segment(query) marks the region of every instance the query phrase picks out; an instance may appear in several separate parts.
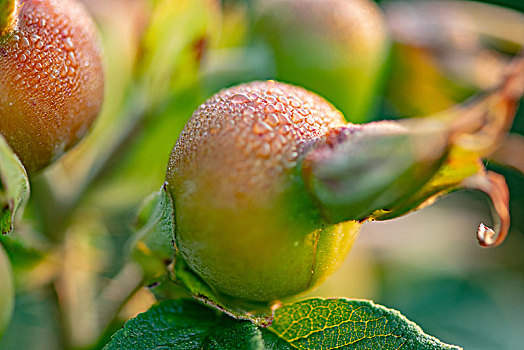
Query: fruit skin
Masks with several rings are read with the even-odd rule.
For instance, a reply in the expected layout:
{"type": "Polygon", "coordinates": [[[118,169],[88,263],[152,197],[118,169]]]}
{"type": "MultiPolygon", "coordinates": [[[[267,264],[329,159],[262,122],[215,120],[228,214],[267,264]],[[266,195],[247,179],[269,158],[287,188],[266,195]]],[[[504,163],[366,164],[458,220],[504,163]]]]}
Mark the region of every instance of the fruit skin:
{"type": "Polygon", "coordinates": [[[3,332],[8,324],[12,314],[14,305],[14,284],[12,275],[11,266],[8,258],[1,244],[0,247],[0,314],[0,339],[3,333],[3,332]]]}
{"type": "Polygon", "coordinates": [[[181,134],[171,154],[165,182],[174,202],[176,227],[175,243],[181,259],[217,292],[241,300],[267,302],[302,293],[317,285],[338,268],[356,238],[360,224],[351,221],[330,225],[323,220],[304,186],[297,163],[302,155],[314,141],[340,126],[346,124],[340,112],[322,98],[299,87],[270,81],[244,84],[220,92],[198,108],[181,134]]]}
{"type": "Polygon", "coordinates": [[[377,90],[381,87],[380,79],[385,69],[390,43],[384,16],[381,10],[372,0],[257,0],[257,18],[255,30],[272,47],[276,72],[274,79],[296,84],[318,93],[336,106],[352,122],[366,122],[377,98],[377,90]]]}
{"type": "Polygon", "coordinates": [[[18,21],[14,31],[0,37],[0,132],[14,151],[19,157],[29,173],[33,173],[45,167],[75,145],[86,132],[98,114],[103,100],[104,84],[101,51],[96,34],[96,28],[82,5],[75,1],[61,0],[26,0],[21,3],[18,14],[18,21]]]}

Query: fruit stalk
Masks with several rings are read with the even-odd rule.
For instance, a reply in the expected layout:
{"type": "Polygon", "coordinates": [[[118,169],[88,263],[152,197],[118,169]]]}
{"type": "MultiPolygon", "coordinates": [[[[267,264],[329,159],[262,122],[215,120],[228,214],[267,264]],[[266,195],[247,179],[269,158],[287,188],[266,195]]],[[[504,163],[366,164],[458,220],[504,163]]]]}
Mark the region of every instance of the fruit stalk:
{"type": "Polygon", "coordinates": [[[19,6],[18,0],[0,0],[0,36],[6,35],[10,33],[15,29],[17,22],[19,6]]]}

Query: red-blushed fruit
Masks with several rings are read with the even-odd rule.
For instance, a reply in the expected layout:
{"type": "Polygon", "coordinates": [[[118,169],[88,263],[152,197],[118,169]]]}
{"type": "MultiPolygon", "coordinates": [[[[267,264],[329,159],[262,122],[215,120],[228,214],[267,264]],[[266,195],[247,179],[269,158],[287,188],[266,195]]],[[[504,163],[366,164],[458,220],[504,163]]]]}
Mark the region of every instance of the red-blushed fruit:
{"type": "Polygon", "coordinates": [[[14,29],[0,37],[0,132],[14,151],[19,157],[30,174],[45,167],[77,143],[80,138],[85,134],[99,112],[103,98],[104,84],[101,52],[94,24],[82,5],[72,0],[26,0],[20,2],[14,29]]]}
{"type": "Polygon", "coordinates": [[[176,226],[175,241],[180,258],[184,259],[190,268],[217,292],[241,300],[267,302],[302,293],[317,285],[338,268],[356,237],[360,224],[352,221],[331,225],[325,223],[304,187],[297,161],[313,142],[346,123],[340,112],[322,98],[299,87],[270,81],[244,84],[220,92],[198,108],[180,136],[172,152],[166,177],[167,187],[174,201],[176,226]]]}

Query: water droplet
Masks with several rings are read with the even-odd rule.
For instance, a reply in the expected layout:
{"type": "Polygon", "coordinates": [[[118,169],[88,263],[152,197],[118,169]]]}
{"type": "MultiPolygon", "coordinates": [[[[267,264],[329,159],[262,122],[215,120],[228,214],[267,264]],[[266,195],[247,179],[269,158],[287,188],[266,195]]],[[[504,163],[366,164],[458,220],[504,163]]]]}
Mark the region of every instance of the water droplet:
{"type": "Polygon", "coordinates": [[[275,106],[276,110],[281,112],[284,111],[285,108],[283,104],[279,102],[279,104],[278,102],[275,106]]]}
{"type": "Polygon", "coordinates": [[[298,111],[301,115],[306,116],[309,114],[309,110],[308,110],[304,108],[299,108],[298,111]]]}
{"type": "Polygon", "coordinates": [[[269,156],[271,152],[271,148],[269,144],[268,143],[264,143],[258,148],[257,153],[257,155],[265,158],[269,156]]]}
{"type": "Polygon", "coordinates": [[[306,122],[310,125],[314,125],[315,123],[315,121],[313,117],[310,116],[306,118],[306,122]]]}
{"type": "Polygon", "coordinates": [[[43,42],[39,40],[38,42],[37,40],[36,46],[38,49],[42,49],[44,47],[44,43],[43,42]]]}
{"type": "Polygon", "coordinates": [[[270,96],[266,98],[266,102],[273,105],[277,103],[276,97],[275,99],[273,96],[270,96]]]}
{"type": "Polygon", "coordinates": [[[285,115],[284,114],[280,114],[279,117],[281,125],[282,124],[288,124],[288,125],[292,124],[291,120],[285,115]]]}
{"type": "Polygon", "coordinates": [[[25,48],[29,47],[30,43],[28,39],[24,37],[23,37],[21,41],[21,45],[24,49],[25,48]]]}
{"type": "Polygon", "coordinates": [[[254,133],[258,135],[262,135],[271,131],[273,129],[268,124],[262,121],[257,121],[253,127],[253,129],[254,133]]]}
{"type": "Polygon", "coordinates": [[[60,75],[63,79],[64,78],[66,77],[68,73],[68,69],[67,66],[64,65],[60,71],[60,75]]]}
{"type": "Polygon", "coordinates": [[[246,95],[242,94],[236,94],[231,97],[231,102],[235,103],[236,104],[243,104],[248,103],[251,101],[246,95]]]}
{"type": "Polygon", "coordinates": [[[27,58],[25,54],[21,54],[19,58],[20,62],[24,62],[27,58]]]}
{"type": "Polygon", "coordinates": [[[243,116],[245,117],[249,116],[253,116],[255,114],[256,110],[254,107],[250,106],[249,106],[245,108],[243,112],[243,116]]]}
{"type": "Polygon", "coordinates": [[[285,135],[289,134],[290,130],[290,127],[288,125],[284,125],[279,128],[279,132],[281,135],[285,135]]]}
{"type": "Polygon", "coordinates": [[[74,44],[71,38],[70,37],[66,37],[63,42],[64,44],[64,48],[68,51],[72,51],[74,48],[74,44]]]}
{"type": "Polygon", "coordinates": [[[270,126],[274,127],[278,125],[279,123],[279,119],[277,115],[273,113],[268,115],[267,116],[266,121],[270,126]]]}
{"type": "Polygon", "coordinates": [[[70,51],[69,53],[68,51],[68,58],[71,63],[72,66],[77,66],[77,62],[76,57],[74,53],[75,52],[70,51]]]}
{"type": "Polygon", "coordinates": [[[297,101],[295,100],[291,100],[290,105],[291,103],[291,106],[295,108],[298,108],[302,105],[297,101]]]}
{"type": "Polygon", "coordinates": [[[265,108],[265,112],[270,113],[272,113],[276,111],[276,109],[274,105],[270,103],[268,103],[265,108]]]}
{"type": "Polygon", "coordinates": [[[293,111],[293,113],[292,118],[293,122],[298,123],[302,121],[303,120],[303,116],[299,113],[297,111],[293,111]]]}
{"type": "Polygon", "coordinates": [[[278,99],[278,101],[284,104],[284,105],[288,105],[289,104],[289,100],[284,96],[279,96],[278,99]]]}

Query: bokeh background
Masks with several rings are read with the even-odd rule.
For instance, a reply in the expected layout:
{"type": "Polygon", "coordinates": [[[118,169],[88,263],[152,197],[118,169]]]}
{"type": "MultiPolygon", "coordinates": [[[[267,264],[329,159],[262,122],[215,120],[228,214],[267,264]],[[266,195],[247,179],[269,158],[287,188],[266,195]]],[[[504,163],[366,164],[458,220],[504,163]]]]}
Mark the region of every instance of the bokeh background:
{"type": "MultiPolygon", "coordinates": [[[[127,320],[155,303],[152,294],[141,285],[141,271],[129,261],[128,240],[133,232],[134,217],[144,198],[161,186],[169,154],[185,122],[198,105],[221,88],[256,79],[278,79],[306,87],[325,96],[353,122],[420,117],[441,111],[497,84],[508,61],[524,47],[524,2],[517,0],[503,0],[486,2],[426,1],[308,0],[308,6],[293,7],[293,1],[213,0],[156,1],[142,0],[83,0],[100,28],[105,53],[107,93],[103,112],[89,137],[52,167],[32,180],[32,198],[11,242],[5,242],[13,268],[17,292],[14,316],[0,343],[0,349],[95,349],[103,347],[109,336],[127,320]],[[72,203],[67,209],[61,210],[60,203],[72,203]]],[[[476,243],[475,234],[479,223],[493,224],[487,199],[478,193],[457,192],[420,211],[392,221],[366,224],[342,268],[310,296],[365,298],[398,310],[440,340],[470,349],[520,349],[524,343],[524,141],[524,108],[520,108],[508,139],[486,163],[487,167],[504,175],[510,188],[512,225],[507,241],[496,249],[483,249],[476,243]]]]}

